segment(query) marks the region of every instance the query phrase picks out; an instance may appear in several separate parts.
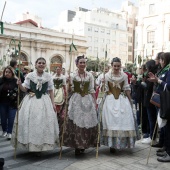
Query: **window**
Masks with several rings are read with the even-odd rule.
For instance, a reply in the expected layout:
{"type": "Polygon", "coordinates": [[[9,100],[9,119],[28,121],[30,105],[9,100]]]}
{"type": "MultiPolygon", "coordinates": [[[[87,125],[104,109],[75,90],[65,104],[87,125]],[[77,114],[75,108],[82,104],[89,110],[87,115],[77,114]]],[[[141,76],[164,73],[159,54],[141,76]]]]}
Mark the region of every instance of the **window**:
{"type": "Polygon", "coordinates": [[[94,37],[94,42],[98,42],[98,38],[96,37],[94,37]]]}
{"type": "Polygon", "coordinates": [[[155,13],[155,4],[150,4],[149,7],[149,14],[152,15],[155,13]]]}
{"type": "Polygon", "coordinates": [[[131,52],[132,52],[132,46],[128,46],[128,51],[131,52]]]}
{"type": "Polygon", "coordinates": [[[133,29],[129,27],[128,28],[128,32],[131,33],[133,32],[133,29]]]}
{"type": "Polygon", "coordinates": [[[88,27],[88,31],[92,31],[92,27],[88,27]]]}
{"type": "Polygon", "coordinates": [[[150,43],[154,43],[155,35],[155,31],[149,31],[151,32],[147,32],[147,42],[150,43]]]}
{"type": "Polygon", "coordinates": [[[105,31],[105,29],[101,29],[101,33],[104,33],[105,31]]]}
{"type": "Polygon", "coordinates": [[[96,33],[100,30],[96,27],[94,30],[95,33],[96,31],[96,33]]]}

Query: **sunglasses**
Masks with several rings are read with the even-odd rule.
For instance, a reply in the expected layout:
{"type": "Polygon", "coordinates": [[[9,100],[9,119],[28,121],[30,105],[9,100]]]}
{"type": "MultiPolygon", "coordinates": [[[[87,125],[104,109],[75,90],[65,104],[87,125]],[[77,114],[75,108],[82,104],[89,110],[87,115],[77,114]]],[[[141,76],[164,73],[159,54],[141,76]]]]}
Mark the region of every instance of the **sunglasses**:
{"type": "Polygon", "coordinates": [[[46,65],[45,64],[47,63],[43,62],[38,62],[38,64],[46,65]]]}

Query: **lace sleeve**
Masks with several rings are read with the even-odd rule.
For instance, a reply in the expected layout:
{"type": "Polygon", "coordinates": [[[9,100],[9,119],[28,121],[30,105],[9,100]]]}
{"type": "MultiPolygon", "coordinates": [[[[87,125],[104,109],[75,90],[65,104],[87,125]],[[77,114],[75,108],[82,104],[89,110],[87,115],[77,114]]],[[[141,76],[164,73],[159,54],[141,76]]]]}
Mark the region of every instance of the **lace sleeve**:
{"type": "Polygon", "coordinates": [[[89,86],[89,93],[95,93],[94,86],[94,78],[92,74],[89,74],[90,85],[89,86]]]}
{"type": "Polygon", "coordinates": [[[48,86],[47,90],[53,90],[54,89],[54,85],[52,76],[50,74],[50,78],[48,82],[48,86]]]}
{"type": "Polygon", "coordinates": [[[123,89],[124,91],[131,90],[130,86],[128,82],[128,77],[125,73],[124,76],[124,82],[123,89]]]}
{"type": "Polygon", "coordinates": [[[24,83],[23,81],[22,86],[28,89],[30,89],[30,82],[29,73],[25,78],[24,83]]]}

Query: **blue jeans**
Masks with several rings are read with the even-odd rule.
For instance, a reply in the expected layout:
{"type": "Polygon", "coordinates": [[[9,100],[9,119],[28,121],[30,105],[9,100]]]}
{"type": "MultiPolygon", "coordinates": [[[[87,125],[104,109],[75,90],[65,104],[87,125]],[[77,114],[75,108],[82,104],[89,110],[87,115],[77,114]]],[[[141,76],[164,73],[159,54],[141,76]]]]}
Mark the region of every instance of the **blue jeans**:
{"type": "Polygon", "coordinates": [[[15,117],[17,109],[13,108],[10,107],[9,103],[0,103],[0,107],[1,119],[1,123],[3,132],[12,133],[12,130],[15,117]]]}

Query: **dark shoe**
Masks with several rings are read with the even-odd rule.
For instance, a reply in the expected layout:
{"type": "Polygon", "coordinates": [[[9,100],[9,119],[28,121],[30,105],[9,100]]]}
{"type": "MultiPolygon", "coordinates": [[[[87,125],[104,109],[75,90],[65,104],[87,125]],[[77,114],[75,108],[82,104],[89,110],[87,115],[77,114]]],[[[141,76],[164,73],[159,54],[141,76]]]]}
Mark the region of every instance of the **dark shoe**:
{"type": "Polygon", "coordinates": [[[41,157],[41,152],[35,152],[35,156],[37,157],[41,157]]]}
{"type": "Polygon", "coordinates": [[[76,156],[81,154],[81,150],[79,149],[75,149],[75,154],[76,156]]]}
{"type": "Polygon", "coordinates": [[[166,152],[166,155],[162,157],[157,158],[158,161],[161,162],[170,162],[170,157],[166,152]]]}
{"type": "Polygon", "coordinates": [[[159,149],[155,152],[164,152],[165,151],[165,147],[163,147],[159,149]]]}
{"type": "Polygon", "coordinates": [[[164,147],[160,144],[158,143],[150,146],[152,146],[153,147],[160,148],[164,147]]]}
{"type": "Polygon", "coordinates": [[[166,155],[166,151],[162,151],[164,152],[157,152],[156,155],[162,157],[166,155]]]}
{"type": "Polygon", "coordinates": [[[110,153],[115,153],[116,151],[116,149],[114,148],[110,148],[110,153]]]}
{"type": "Polygon", "coordinates": [[[83,149],[79,150],[83,153],[84,153],[85,149],[83,149]]]}

